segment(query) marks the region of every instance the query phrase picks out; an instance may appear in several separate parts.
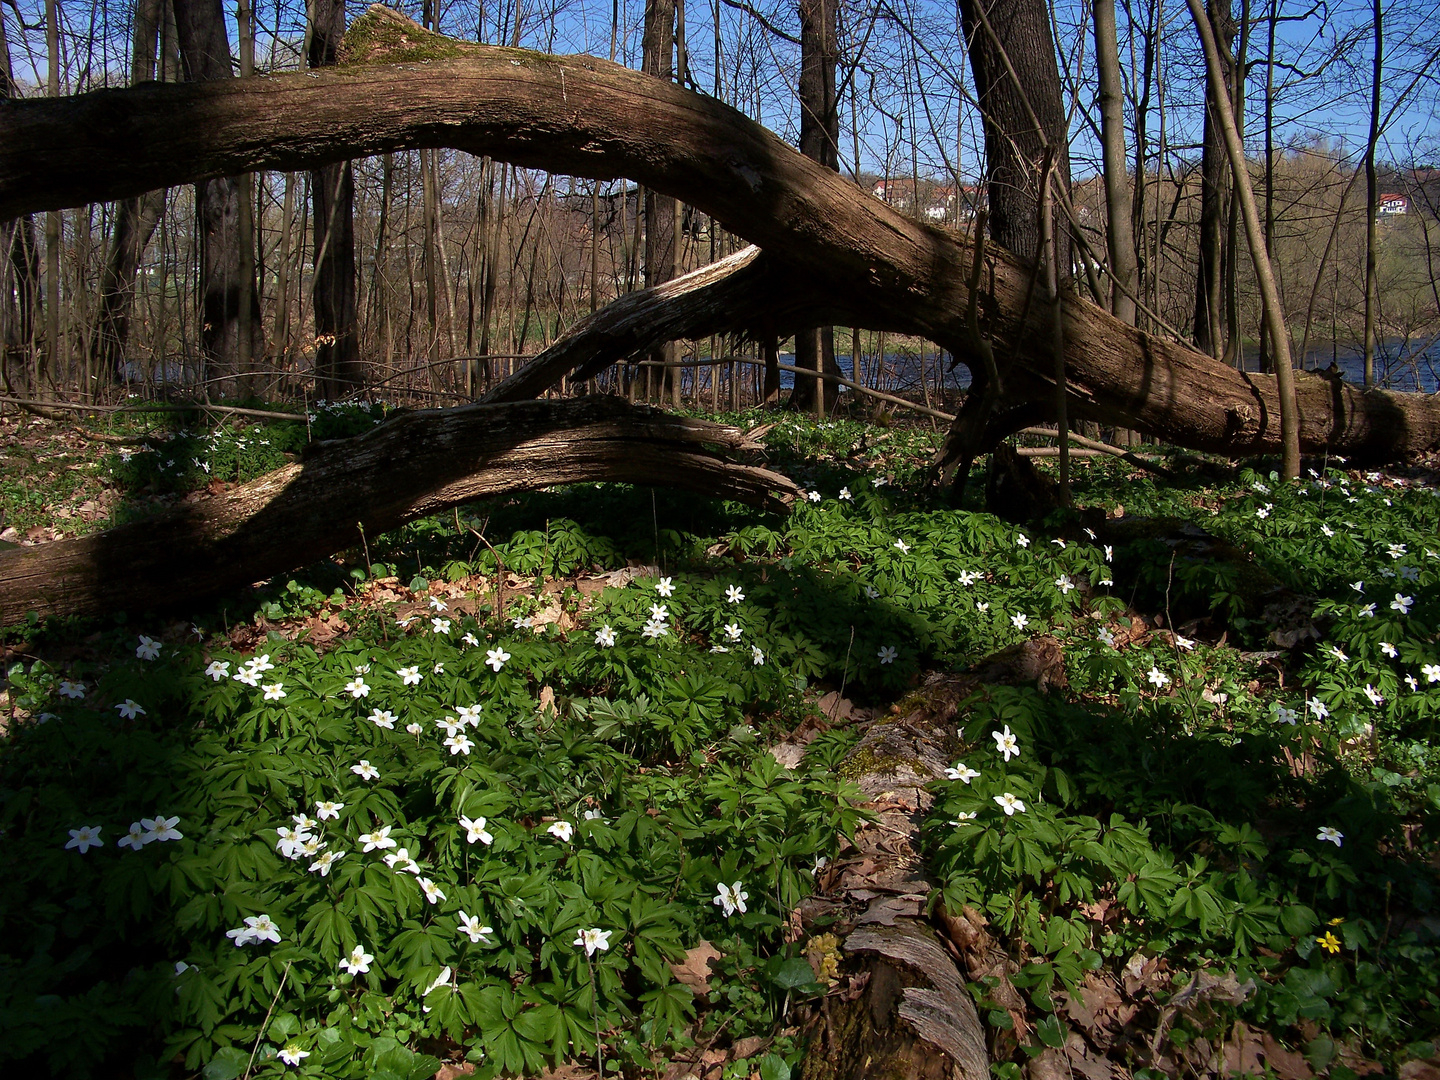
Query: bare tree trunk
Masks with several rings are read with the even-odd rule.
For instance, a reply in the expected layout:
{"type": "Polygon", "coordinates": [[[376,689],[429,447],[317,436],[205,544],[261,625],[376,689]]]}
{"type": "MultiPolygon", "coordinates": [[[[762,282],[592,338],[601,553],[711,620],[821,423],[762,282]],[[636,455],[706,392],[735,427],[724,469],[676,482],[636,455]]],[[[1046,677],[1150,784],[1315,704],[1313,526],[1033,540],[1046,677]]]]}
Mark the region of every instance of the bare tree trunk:
{"type": "MultiPolygon", "coordinates": [[[[802,154],[837,172],[839,127],[836,74],[838,57],[837,16],[836,0],[800,0],[801,46],[801,68],[799,84],[800,127],[799,149],[802,154]]],[[[795,333],[796,367],[836,375],[840,373],[835,356],[833,327],[799,328],[795,333]]],[[[813,411],[820,418],[831,412],[838,397],[837,382],[796,377],[790,401],[791,408],[813,411]]]]}
{"type": "Polygon", "coordinates": [[[1222,322],[1225,248],[1224,231],[1226,212],[1227,169],[1224,136],[1220,129],[1218,92],[1227,93],[1233,79],[1230,49],[1236,30],[1228,0],[1207,0],[1207,17],[1215,35],[1222,66],[1222,91],[1216,91],[1211,82],[1207,82],[1202,142],[1201,203],[1199,226],[1199,248],[1193,328],[1197,349],[1219,358],[1225,345],[1222,322]]]}
{"type": "Polygon", "coordinates": [[[1266,253],[1263,235],[1238,125],[1230,105],[1222,60],[1210,21],[1199,0],[1187,0],[1205,51],[1208,80],[1216,99],[1217,116],[1230,164],[1234,193],[1239,200],[1256,277],[1261,292],[1267,330],[1275,349],[1277,394],[1279,398],[1280,429],[1282,448],[1282,475],[1287,481],[1298,478],[1300,470],[1300,415],[1296,396],[1288,330],[1271,262],[1266,253]]]}
{"type": "MultiPolygon", "coordinates": [[[[331,164],[311,174],[312,219],[315,250],[313,295],[316,395],[333,401],[364,388],[367,380],[359,352],[354,229],[353,221],[354,187],[352,164],[348,162],[331,164]]],[[[310,0],[311,21],[307,62],[312,70],[334,64],[345,29],[345,0],[310,0]]]]}
{"type": "MultiPolygon", "coordinates": [[[[53,383],[60,378],[63,348],[61,338],[60,313],[60,249],[62,237],[62,222],[60,213],[53,211],[46,214],[45,229],[46,267],[45,276],[46,357],[44,370],[38,366],[38,355],[33,391],[42,398],[46,395],[46,381],[53,383]]],[[[47,84],[47,92],[51,98],[59,97],[60,54],[59,49],[58,0],[46,0],[47,84]]]]}
{"type": "Polygon", "coordinates": [[[1368,139],[1366,144],[1365,169],[1367,186],[1364,297],[1364,385],[1368,387],[1375,385],[1376,320],[1378,301],[1376,274],[1377,230],[1379,203],[1378,181],[1375,160],[1380,128],[1381,84],[1383,65],[1383,25],[1382,0],[1373,0],[1373,30],[1374,50],[1368,139]]]}
{"type": "MultiPolygon", "coordinates": [[[[33,368],[34,319],[39,277],[33,217],[27,214],[17,218],[0,219],[0,383],[11,389],[9,364],[13,360],[26,359],[25,371],[33,368]]],[[[4,26],[4,18],[0,16],[0,101],[19,96],[4,26]]]]}
{"type": "MultiPolygon", "coordinates": [[[[91,343],[92,368],[98,380],[124,382],[127,378],[126,354],[138,272],[145,250],[164,211],[166,192],[162,189],[119,202],[114,233],[101,280],[98,316],[91,343]]],[[[135,85],[154,80],[157,73],[157,51],[160,24],[165,12],[166,0],[139,0],[136,5],[133,28],[131,82],[135,85]]]]}
{"type": "MultiPolygon", "coordinates": [[[[1112,282],[1110,311],[1123,321],[1135,324],[1138,271],[1127,179],[1122,77],[1119,60],[1114,0],[1095,0],[1094,7],[1096,55],[1103,148],[1104,183],[1107,209],[1107,242],[1112,282]]],[[[1137,169],[1136,184],[1143,185],[1142,175],[1137,169]]]]}
{"type": "MultiPolygon", "coordinates": [[[[676,272],[676,232],[677,202],[674,198],[647,188],[645,194],[645,256],[644,279],[646,287],[653,287],[672,279],[676,272]]],[[[642,69],[648,74],[668,81],[672,80],[675,39],[676,0],[646,0],[642,69]]],[[[666,367],[644,369],[648,399],[669,399],[679,405],[679,384],[675,366],[679,352],[672,341],[658,348],[649,359],[666,367]]]]}
{"type": "MultiPolygon", "coordinates": [[[[240,191],[235,176],[202,180],[196,186],[196,206],[200,240],[201,338],[207,392],[213,379],[221,395],[239,392],[241,333],[250,335],[250,356],[263,355],[263,328],[255,317],[260,309],[253,279],[246,283],[242,277],[239,239],[240,191]],[[239,296],[242,287],[251,291],[251,324],[241,328],[239,296]]],[[[196,83],[232,79],[231,58],[221,0],[173,0],[182,60],[187,81],[196,83]]]]}
{"type": "MultiPolygon", "coordinates": [[[[1070,185],[1067,120],[1063,104],[1057,56],[1047,4],[1042,0],[960,0],[962,19],[984,127],[990,238],[1026,261],[1038,262],[1040,256],[1038,180],[1047,147],[1055,147],[1054,179],[1068,196],[1070,185]]],[[[1060,265],[1068,270],[1072,263],[1069,231],[1058,237],[1060,265]]]]}

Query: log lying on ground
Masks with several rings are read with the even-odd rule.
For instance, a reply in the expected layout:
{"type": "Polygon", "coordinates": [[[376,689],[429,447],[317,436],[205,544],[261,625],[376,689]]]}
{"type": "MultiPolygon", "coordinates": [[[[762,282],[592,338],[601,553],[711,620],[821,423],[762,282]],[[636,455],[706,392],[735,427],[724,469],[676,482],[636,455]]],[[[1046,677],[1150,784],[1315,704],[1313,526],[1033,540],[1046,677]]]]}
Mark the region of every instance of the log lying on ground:
{"type": "MultiPolygon", "coordinates": [[[[593,179],[627,177],[692,204],[775,256],[805,288],[851,310],[846,324],[918,334],[967,359],[976,349],[967,324],[971,246],[965,236],[911,220],[800,154],[732,108],[672,84],[590,57],[563,57],[455,42],[429,33],[395,13],[373,8],[352,26],[345,63],[330,70],[201,83],[152,84],[61,98],[0,102],[0,217],[139,195],[146,190],[264,169],[301,170],[366,155],[413,148],[448,147],[593,179]]],[[[1279,448],[1278,401],[1272,377],[1243,374],[1186,347],[1139,332],[1071,293],[1065,300],[1066,366],[1072,416],[1133,428],[1178,445],[1235,454],[1272,453],[1279,448]]],[[[1364,392],[1315,375],[1298,379],[1302,447],[1377,461],[1440,446],[1440,401],[1416,395],[1364,392]]],[[[1027,303],[1034,271],[1007,253],[989,249],[977,299],[981,328],[993,341],[1009,401],[1048,402],[1053,396],[1052,324],[1042,304],[1027,303]]]]}
{"type": "Polygon", "coordinates": [[[596,396],[565,401],[542,401],[402,413],[358,437],[321,443],[305,459],[230,490],[179,505],[148,519],[88,537],[0,551],[0,624],[16,623],[28,615],[91,614],[161,606],[246,586],[360,542],[359,525],[369,537],[401,524],[485,496],[585,481],[616,481],[672,487],[778,508],[792,502],[798,489],[782,475],[725,460],[718,452],[759,448],[735,429],[596,396]]]}

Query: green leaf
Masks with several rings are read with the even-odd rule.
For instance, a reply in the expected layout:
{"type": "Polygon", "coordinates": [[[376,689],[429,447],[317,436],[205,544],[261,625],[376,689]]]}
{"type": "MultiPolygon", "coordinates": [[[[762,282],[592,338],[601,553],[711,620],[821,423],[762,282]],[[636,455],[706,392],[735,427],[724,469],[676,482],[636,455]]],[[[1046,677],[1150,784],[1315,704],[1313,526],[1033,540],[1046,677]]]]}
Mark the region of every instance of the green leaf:
{"type": "Polygon", "coordinates": [[[790,1080],[791,1072],[789,1064],[782,1058],[775,1054],[771,1053],[761,1060],[759,1067],[759,1072],[762,1080],[790,1080]]]}
{"type": "Polygon", "coordinates": [[[250,1055],[235,1047],[225,1047],[220,1049],[202,1071],[203,1080],[235,1080],[244,1074],[249,1063],[250,1055]]]}

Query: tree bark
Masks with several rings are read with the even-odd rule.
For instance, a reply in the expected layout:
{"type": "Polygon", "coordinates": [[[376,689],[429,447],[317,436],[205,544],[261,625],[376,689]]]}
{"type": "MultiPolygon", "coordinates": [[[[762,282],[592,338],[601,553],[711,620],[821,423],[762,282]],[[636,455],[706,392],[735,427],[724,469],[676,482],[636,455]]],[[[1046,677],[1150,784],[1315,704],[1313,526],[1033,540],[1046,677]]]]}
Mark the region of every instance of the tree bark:
{"type": "MultiPolygon", "coordinates": [[[[962,20],[983,123],[985,141],[990,238],[1026,261],[1038,261],[1040,254],[1038,183],[1047,148],[1054,147],[1053,177],[1067,195],[1071,184],[1067,121],[1064,110],[1056,49],[1047,4],[1042,0],[960,0],[962,20]]],[[[1060,240],[1060,263],[1068,269],[1073,263],[1068,229],[1060,240]]]]}
{"type": "Polygon", "coordinates": [[[1367,188],[1364,287],[1363,376],[1366,387],[1375,385],[1376,324],[1378,303],[1377,266],[1379,191],[1375,158],[1380,132],[1381,108],[1381,84],[1383,69],[1383,17],[1382,0],[1373,0],[1373,66],[1368,135],[1364,162],[1367,188]]]}
{"type": "MultiPolygon", "coordinates": [[[[316,393],[321,397],[334,401],[365,387],[366,375],[359,348],[356,288],[356,262],[353,220],[354,189],[352,164],[347,161],[329,164],[311,173],[312,219],[316,257],[313,296],[313,308],[316,334],[315,357],[316,393]]],[[[312,70],[334,65],[346,27],[344,0],[315,0],[310,6],[312,20],[307,62],[312,70]]]]}
{"type": "MultiPolygon", "coordinates": [[[[1123,85],[1119,59],[1114,0],[1095,0],[1094,9],[1096,54],[1103,149],[1103,172],[1107,214],[1107,242],[1111,280],[1111,312],[1126,323],[1135,323],[1139,279],[1134,230],[1129,198],[1123,105],[1123,85]]],[[[1144,179],[1137,174],[1135,182],[1140,185],[1144,179]]]]}
{"type": "MultiPolygon", "coordinates": [[[[247,168],[225,176],[210,175],[199,178],[195,192],[201,251],[200,274],[202,298],[201,341],[208,381],[212,380],[221,395],[241,393],[240,334],[250,335],[250,357],[263,355],[263,330],[258,320],[260,305],[253,280],[247,283],[242,280],[239,240],[240,194],[236,175],[247,168]],[[250,326],[241,328],[239,293],[243,287],[252,291],[250,326]]],[[[221,0],[173,0],[182,62],[186,79],[192,83],[231,82],[233,71],[221,0]]]]}
{"type": "MultiPolygon", "coordinates": [[[[647,289],[674,279],[677,267],[676,238],[677,202],[675,198],[646,187],[644,203],[645,244],[644,279],[647,289]]],[[[673,59],[675,43],[675,0],[646,0],[642,69],[647,74],[669,82],[673,77],[673,59]]],[[[649,359],[668,366],[643,368],[647,399],[680,401],[679,372],[674,366],[679,352],[671,340],[658,345],[649,359]]]]}
{"type": "MultiPolygon", "coordinates": [[[[714,100],[589,57],[559,57],[445,41],[443,47],[414,41],[421,30],[394,13],[366,15],[371,51],[334,70],[205,84],[154,85],[45,100],[0,103],[0,217],[133,194],[248,169],[300,169],[390,150],[445,146],[590,178],[626,177],[689,201],[782,262],[791,283],[823,294],[830,307],[854,308],[859,326],[926,337],[964,360],[977,357],[967,323],[972,243],[964,236],[910,220],[798,153],[740,113],[714,100]]],[[[1140,332],[1067,291],[1065,305],[1068,406],[1075,417],[1129,427],[1179,445],[1240,455],[1279,451],[1279,401],[1273,378],[1229,369],[1183,345],[1140,332]]],[[[1319,376],[1297,377],[1301,447],[1381,462],[1440,445],[1440,404],[1423,396],[1359,391],[1319,376]]],[[[1034,276],[1031,266],[994,247],[987,249],[975,305],[1015,400],[1041,402],[1053,395],[1052,319],[1045,306],[1025,303],[1034,276]]]]}
{"type": "MultiPolygon", "coordinates": [[[[799,84],[800,127],[799,150],[805,156],[838,173],[838,149],[839,127],[836,73],[838,56],[838,45],[836,0],[800,0],[801,46],[801,68],[799,84]]],[[[795,332],[795,367],[841,375],[835,356],[833,327],[804,327],[795,332]]],[[[790,400],[790,407],[814,412],[821,418],[832,411],[838,398],[838,384],[820,379],[796,377],[790,400]]]]}
{"type": "Polygon", "coordinates": [[[31,610],[42,615],[87,614],[143,609],[241,588],[357,543],[357,523],[370,535],[478,498],[563,484],[603,480],[668,486],[779,509],[793,500],[798,489],[782,475],[725,460],[713,447],[731,451],[760,448],[735,429],[625,404],[614,397],[596,397],[401,413],[359,437],[317,444],[304,460],[223,493],[180,504],[151,518],[92,536],[0,551],[0,625],[22,620],[31,610]]]}

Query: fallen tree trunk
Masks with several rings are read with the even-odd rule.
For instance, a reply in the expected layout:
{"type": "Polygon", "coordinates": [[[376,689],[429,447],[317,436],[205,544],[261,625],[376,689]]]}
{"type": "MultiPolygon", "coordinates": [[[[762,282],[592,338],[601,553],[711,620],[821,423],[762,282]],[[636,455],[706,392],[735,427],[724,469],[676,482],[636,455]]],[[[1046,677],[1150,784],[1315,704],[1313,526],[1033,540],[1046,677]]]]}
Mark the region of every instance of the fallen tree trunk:
{"type": "Polygon", "coordinates": [[[716,451],[758,448],[736,429],[629,405],[612,396],[401,413],[359,437],[318,444],[303,460],[217,495],[198,497],[147,519],[92,536],[0,551],[0,625],[21,621],[31,610],[41,615],[86,614],[154,607],[243,587],[359,543],[361,526],[368,536],[481,497],[570,483],[602,480],[666,486],[778,508],[790,503],[798,491],[787,478],[766,470],[727,461],[716,451]]]}
{"type": "MultiPolygon", "coordinates": [[[[562,57],[456,42],[427,32],[392,11],[374,8],[353,25],[339,67],[323,71],[193,84],[154,84],[60,98],[0,102],[0,217],[137,195],[147,189],[263,169],[302,170],[349,158],[412,148],[447,147],[595,179],[625,176],[694,205],[783,261],[792,288],[850,312],[845,324],[924,335],[964,359],[978,347],[968,327],[971,244],[965,236],[911,220],[789,147],[763,128],[713,99],[591,57],[562,57]]],[[[1179,344],[1143,333],[1070,293],[1064,302],[1068,410],[1078,417],[1135,429],[1182,446],[1234,454],[1270,453],[1279,450],[1278,399],[1272,377],[1242,373],[1179,344]]],[[[1302,446],[1377,462],[1440,446],[1440,400],[1358,389],[1316,375],[1297,378],[1302,446]]],[[[1026,304],[1034,270],[1014,256],[989,247],[976,297],[981,331],[993,342],[1009,405],[1050,402],[1054,397],[1053,324],[1044,305],[1026,304]]]]}

